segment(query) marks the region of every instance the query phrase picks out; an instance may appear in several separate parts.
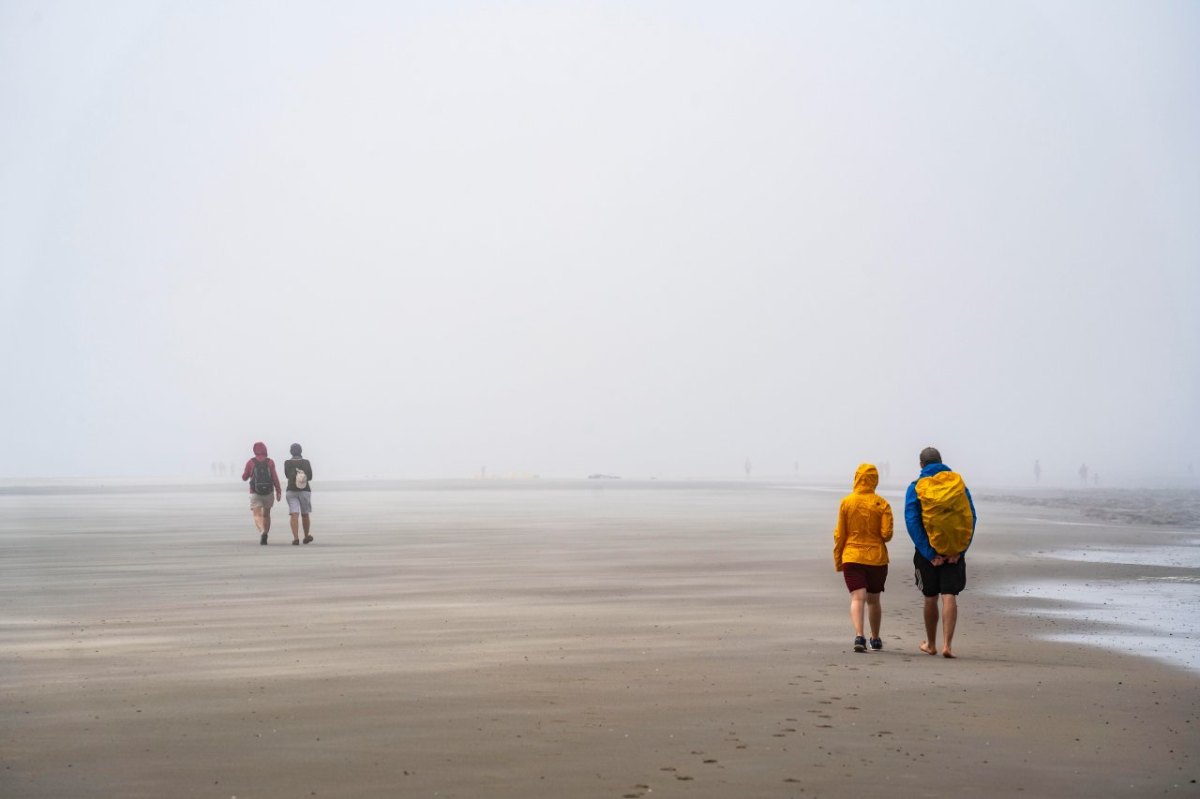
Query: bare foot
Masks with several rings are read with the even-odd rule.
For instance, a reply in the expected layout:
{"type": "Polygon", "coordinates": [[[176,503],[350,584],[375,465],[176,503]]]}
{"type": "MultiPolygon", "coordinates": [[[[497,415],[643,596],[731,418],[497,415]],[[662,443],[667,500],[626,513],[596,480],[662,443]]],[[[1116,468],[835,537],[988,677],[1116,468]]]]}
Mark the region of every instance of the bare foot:
{"type": "Polygon", "coordinates": [[[945,658],[954,659],[956,656],[948,649],[944,649],[942,652],[942,656],[945,658]]]}
{"type": "Polygon", "coordinates": [[[920,651],[932,656],[936,656],[937,652],[933,647],[929,646],[927,642],[922,641],[919,647],[920,651]]]}

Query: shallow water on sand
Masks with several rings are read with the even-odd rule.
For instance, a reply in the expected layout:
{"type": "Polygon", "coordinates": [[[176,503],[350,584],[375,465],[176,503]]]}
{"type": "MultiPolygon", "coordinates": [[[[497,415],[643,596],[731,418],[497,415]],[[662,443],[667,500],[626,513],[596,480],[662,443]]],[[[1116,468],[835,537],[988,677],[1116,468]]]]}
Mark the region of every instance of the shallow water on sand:
{"type": "MultiPolygon", "coordinates": [[[[1144,530],[1145,544],[1099,544],[1082,547],[1041,550],[1027,554],[1033,558],[1095,564],[1098,572],[1113,567],[1130,566],[1147,567],[1145,572],[1125,578],[1102,578],[1083,580],[1043,580],[1014,584],[995,592],[999,595],[1034,600],[1036,604],[1018,611],[1027,615],[1051,619],[1070,626],[1070,631],[1049,633],[1045,638],[1138,654],[1200,672],[1200,636],[1196,633],[1195,609],[1200,606],[1200,539],[1163,534],[1160,530],[1144,530]]],[[[1099,526],[1093,523],[1040,520],[1045,523],[1099,526]]]]}
{"type": "Polygon", "coordinates": [[[1195,608],[1200,607],[1200,575],[1181,575],[1162,577],[1141,577],[1134,581],[1120,580],[1101,580],[1082,582],[1038,581],[1010,587],[999,593],[1005,596],[1039,599],[1038,607],[1025,609],[1021,613],[1068,622],[1071,631],[1046,634],[1047,639],[1105,648],[1147,656],[1200,673],[1200,640],[1195,627],[1195,608]]]}

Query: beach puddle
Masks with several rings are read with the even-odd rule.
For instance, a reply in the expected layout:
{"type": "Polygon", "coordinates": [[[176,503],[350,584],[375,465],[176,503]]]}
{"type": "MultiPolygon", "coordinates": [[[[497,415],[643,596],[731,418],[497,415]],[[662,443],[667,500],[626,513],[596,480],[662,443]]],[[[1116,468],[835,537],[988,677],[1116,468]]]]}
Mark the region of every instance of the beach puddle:
{"type": "Polygon", "coordinates": [[[1194,611],[1200,604],[1200,575],[1141,576],[1134,580],[1099,580],[1083,582],[1062,582],[1042,581],[1016,585],[997,593],[1002,596],[1032,600],[1031,604],[1017,612],[1025,615],[1076,622],[1074,631],[1046,634],[1046,639],[1102,648],[1150,657],[1200,673],[1200,637],[1195,633],[1194,611]]]}
{"type": "Polygon", "coordinates": [[[1038,551],[1034,554],[1038,557],[1079,562],[1087,562],[1200,569],[1200,541],[1184,542],[1191,545],[1173,546],[1159,546],[1155,545],[1090,547],[1081,549],[1065,549],[1038,551]]]}

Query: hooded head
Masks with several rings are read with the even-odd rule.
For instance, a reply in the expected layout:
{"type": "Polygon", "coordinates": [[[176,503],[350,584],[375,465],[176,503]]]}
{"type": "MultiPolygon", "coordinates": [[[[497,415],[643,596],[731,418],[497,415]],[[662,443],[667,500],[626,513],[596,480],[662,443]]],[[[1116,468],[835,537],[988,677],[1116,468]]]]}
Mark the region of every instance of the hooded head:
{"type": "Polygon", "coordinates": [[[860,465],[856,471],[853,488],[856,493],[874,493],[879,481],[878,469],[872,464],[865,463],[860,465]]]}
{"type": "Polygon", "coordinates": [[[937,463],[942,463],[942,457],[937,449],[933,447],[927,447],[920,452],[919,459],[921,468],[937,463]]]}
{"type": "Polygon", "coordinates": [[[300,457],[302,453],[302,446],[298,443],[293,443],[290,447],[290,454],[294,457],[300,457]]]}
{"type": "Polygon", "coordinates": [[[256,442],[253,446],[253,451],[257,460],[262,460],[267,458],[267,450],[266,445],[262,442],[256,442]]]}

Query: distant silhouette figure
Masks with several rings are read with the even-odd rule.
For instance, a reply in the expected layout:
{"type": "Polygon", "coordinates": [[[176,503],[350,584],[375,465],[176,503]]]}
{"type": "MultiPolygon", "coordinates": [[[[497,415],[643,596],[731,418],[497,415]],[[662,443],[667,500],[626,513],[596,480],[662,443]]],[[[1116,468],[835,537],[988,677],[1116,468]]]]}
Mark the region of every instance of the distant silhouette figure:
{"type": "Polygon", "coordinates": [[[1088,482],[1089,469],[1085,463],[1079,467],[1078,474],[1083,485],[1086,486],[1088,482]]]}
{"type": "Polygon", "coordinates": [[[746,477],[750,477],[752,470],[752,465],[751,460],[747,457],[744,463],[744,469],[746,477]]]}
{"type": "Polygon", "coordinates": [[[1042,468],[1040,464],[1040,460],[1035,460],[1033,467],[1033,470],[1035,479],[1035,483],[1040,483],[1040,477],[1042,472],[1042,468]]]}

